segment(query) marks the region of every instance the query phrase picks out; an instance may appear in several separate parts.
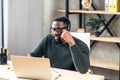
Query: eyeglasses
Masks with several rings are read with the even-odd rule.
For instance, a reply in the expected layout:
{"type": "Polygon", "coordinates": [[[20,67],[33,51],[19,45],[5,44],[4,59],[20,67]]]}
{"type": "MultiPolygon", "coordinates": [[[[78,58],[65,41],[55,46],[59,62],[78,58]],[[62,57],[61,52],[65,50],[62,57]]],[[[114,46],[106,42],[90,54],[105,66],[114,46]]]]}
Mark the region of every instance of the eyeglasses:
{"type": "Polygon", "coordinates": [[[55,31],[59,32],[63,30],[63,29],[67,29],[66,25],[65,27],[61,28],[51,28],[53,27],[49,28],[53,31],[55,31]]]}

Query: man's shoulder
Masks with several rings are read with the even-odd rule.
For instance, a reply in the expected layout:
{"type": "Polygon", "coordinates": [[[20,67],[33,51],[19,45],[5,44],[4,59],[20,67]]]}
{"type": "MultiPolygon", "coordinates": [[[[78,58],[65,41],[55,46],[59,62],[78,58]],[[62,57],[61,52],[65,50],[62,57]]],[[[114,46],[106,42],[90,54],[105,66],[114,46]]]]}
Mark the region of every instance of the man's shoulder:
{"type": "Polygon", "coordinates": [[[47,40],[52,40],[53,38],[54,37],[50,34],[47,35],[43,38],[47,40]]]}
{"type": "Polygon", "coordinates": [[[47,43],[46,44],[52,41],[53,40],[53,36],[49,34],[45,36],[41,39],[42,40],[39,42],[43,43],[47,43]]]}
{"type": "Polygon", "coordinates": [[[49,34],[45,37],[49,38],[53,38],[53,35],[51,34],[49,34]]]}

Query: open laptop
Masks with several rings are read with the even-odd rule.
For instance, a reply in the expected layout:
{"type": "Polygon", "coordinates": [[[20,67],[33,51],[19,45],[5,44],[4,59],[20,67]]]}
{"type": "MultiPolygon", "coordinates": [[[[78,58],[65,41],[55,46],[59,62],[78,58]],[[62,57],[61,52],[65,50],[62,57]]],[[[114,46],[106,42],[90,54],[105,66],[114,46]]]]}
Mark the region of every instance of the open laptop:
{"type": "Polygon", "coordinates": [[[52,80],[52,76],[50,67],[50,63],[48,58],[37,58],[33,57],[23,56],[11,55],[11,58],[13,66],[14,71],[17,77],[22,78],[32,79],[47,80],[52,80]]]}

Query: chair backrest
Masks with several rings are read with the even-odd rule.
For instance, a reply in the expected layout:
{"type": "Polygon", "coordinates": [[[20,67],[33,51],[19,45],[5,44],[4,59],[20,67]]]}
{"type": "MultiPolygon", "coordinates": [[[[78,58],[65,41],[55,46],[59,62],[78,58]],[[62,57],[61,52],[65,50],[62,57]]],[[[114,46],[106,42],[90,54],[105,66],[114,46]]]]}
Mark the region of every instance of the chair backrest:
{"type": "Polygon", "coordinates": [[[90,51],[90,33],[82,33],[74,32],[70,32],[72,36],[73,36],[81,40],[86,43],[90,51]]]}

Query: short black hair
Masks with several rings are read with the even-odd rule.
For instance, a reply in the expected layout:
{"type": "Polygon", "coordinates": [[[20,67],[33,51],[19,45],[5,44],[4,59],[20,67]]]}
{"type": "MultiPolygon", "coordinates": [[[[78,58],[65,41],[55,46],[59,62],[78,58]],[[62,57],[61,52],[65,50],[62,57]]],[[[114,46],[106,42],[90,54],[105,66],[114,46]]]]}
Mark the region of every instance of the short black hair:
{"type": "Polygon", "coordinates": [[[64,17],[59,17],[53,20],[54,21],[59,21],[64,22],[64,24],[68,26],[68,30],[70,30],[71,26],[71,22],[70,21],[68,18],[63,16],[64,17]]]}
{"type": "Polygon", "coordinates": [[[53,20],[54,21],[61,21],[68,25],[70,24],[70,20],[66,17],[59,17],[53,20]]]}

